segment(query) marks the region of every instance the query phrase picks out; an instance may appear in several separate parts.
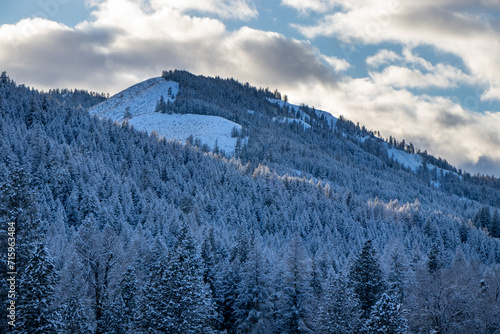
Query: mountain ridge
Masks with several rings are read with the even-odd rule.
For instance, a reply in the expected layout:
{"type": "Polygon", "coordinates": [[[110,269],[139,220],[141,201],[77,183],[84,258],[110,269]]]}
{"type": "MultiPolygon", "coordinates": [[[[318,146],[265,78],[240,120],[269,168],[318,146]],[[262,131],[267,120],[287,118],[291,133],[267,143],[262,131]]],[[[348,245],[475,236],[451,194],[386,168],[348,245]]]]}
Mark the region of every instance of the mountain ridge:
{"type": "MultiPolygon", "coordinates": [[[[86,109],[65,105],[64,98],[19,86],[6,77],[0,80],[0,203],[0,221],[16,221],[19,235],[19,265],[45,269],[44,276],[33,270],[20,271],[19,282],[44,296],[42,304],[30,297],[17,300],[34,319],[46,319],[41,325],[63,331],[104,333],[110,331],[130,333],[173,332],[240,333],[244,328],[265,333],[288,332],[294,325],[292,314],[299,314],[299,322],[311,332],[321,334],[340,328],[342,332],[353,333],[375,326],[381,312],[392,310],[390,321],[404,333],[430,332],[436,328],[433,319],[438,319],[447,332],[493,333],[500,330],[498,297],[500,270],[500,211],[494,203],[499,198],[490,184],[476,185],[464,174],[462,180],[448,172],[439,177],[440,187],[431,184],[435,177],[429,169],[419,168],[414,173],[389,157],[382,139],[339,117],[334,132],[327,122],[304,108],[312,128],[305,130],[300,124],[273,122],[273,117],[289,117],[290,111],[267,101],[274,93],[222,79],[197,77],[185,72],[172,72],[169,79],[176,79],[180,88],[171,111],[183,117],[192,113],[223,118],[241,124],[240,147],[232,157],[205,150],[196,140],[170,141],[134,128],[131,124],[91,116],[86,109]],[[355,288],[366,285],[361,277],[377,278],[377,290],[367,299],[355,288]],[[144,311],[145,317],[134,316],[144,311]]],[[[21,329],[30,333],[40,328],[38,322],[20,324],[21,329]]],[[[88,94],[81,105],[94,105],[102,98],[88,94]]],[[[0,247],[7,248],[7,230],[1,229],[0,247]]],[[[0,293],[6,298],[6,286],[0,286],[0,293]]],[[[0,316],[7,317],[5,307],[0,316]]],[[[5,321],[0,328],[7,331],[5,321]]]]}

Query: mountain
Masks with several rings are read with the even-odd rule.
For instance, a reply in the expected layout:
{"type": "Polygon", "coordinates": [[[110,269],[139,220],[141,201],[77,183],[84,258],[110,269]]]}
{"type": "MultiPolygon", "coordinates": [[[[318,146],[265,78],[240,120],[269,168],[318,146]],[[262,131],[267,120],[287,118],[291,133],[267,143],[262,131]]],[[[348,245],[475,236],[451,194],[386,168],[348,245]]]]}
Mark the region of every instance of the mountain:
{"type": "Polygon", "coordinates": [[[217,116],[191,114],[187,115],[174,114],[167,112],[168,106],[174,102],[179,90],[178,82],[167,81],[163,78],[152,78],[131,87],[121,92],[93,107],[88,111],[91,115],[116,121],[126,121],[136,129],[150,133],[154,130],[159,137],[185,142],[191,136],[198,139],[211,150],[217,148],[228,153],[234,153],[237,138],[231,134],[237,131],[241,131],[241,125],[217,116]],[[164,110],[159,110],[161,100],[164,104],[164,110]]]}
{"type": "MultiPolygon", "coordinates": [[[[377,132],[305,105],[295,106],[283,101],[281,93],[228,79],[202,77],[183,71],[165,71],[161,77],[146,81],[104,101],[102,94],[68,91],[40,92],[15,83],[4,72],[0,79],[0,220],[5,228],[0,229],[0,249],[8,249],[9,235],[15,226],[18,294],[16,330],[20,332],[129,333],[165,332],[170,333],[328,333],[391,332],[494,333],[500,330],[498,294],[500,287],[500,198],[497,178],[470,175],[402,140],[380,138],[377,132]],[[194,131],[194,121],[213,127],[213,118],[232,125],[230,137],[234,142],[222,149],[194,131]],[[178,118],[186,120],[175,135],[159,134],[178,118]],[[149,127],[137,131],[142,116],[150,118],[149,127]]],[[[8,285],[1,285],[0,294],[10,304],[8,285]]],[[[9,323],[1,322],[1,332],[8,332],[9,323]]],[[[1,308],[2,317],[7,319],[7,308],[1,308]]]]}

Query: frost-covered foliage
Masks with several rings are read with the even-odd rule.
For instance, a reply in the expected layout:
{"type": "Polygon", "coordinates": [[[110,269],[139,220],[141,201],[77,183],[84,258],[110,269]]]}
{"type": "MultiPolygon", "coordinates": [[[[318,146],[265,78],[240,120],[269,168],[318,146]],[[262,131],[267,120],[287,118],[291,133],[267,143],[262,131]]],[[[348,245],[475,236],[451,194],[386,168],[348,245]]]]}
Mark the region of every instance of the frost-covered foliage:
{"type": "MultiPolygon", "coordinates": [[[[184,72],[172,72],[169,79],[180,83],[174,108],[206,107],[205,111],[243,125],[239,157],[229,160],[216,153],[206,152],[193,141],[183,145],[140,133],[126,126],[90,117],[84,110],[67,107],[35,91],[15,84],[4,74],[0,79],[0,252],[5,266],[8,221],[17,223],[20,247],[19,272],[30,270],[28,274],[19,275],[20,287],[39,296],[37,300],[20,299],[19,310],[30,310],[19,332],[36,332],[41,325],[46,332],[79,333],[223,332],[230,333],[353,333],[368,329],[397,332],[492,333],[499,331],[500,242],[487,233],[498,207],[493,204],[496,189],[487,181],[480,186],[488,190],[479,198],[472,198],[477,184],[464,178],[456,189],[472,189],[467,195],[433,187],[421,176],[401,168],[335,133],[318,118],[308,130],[293,124],[272,122],[273,116],[291,117],[288,110],[266,100],[275,95],[229,80],[198,78],[184,72]],[[370,272],[384,281],[364,300],[359,284],[370,272]],[[430,272],[428,263],[439,263],[430,272]],[[489,225],[484,208],[488,204],[489,225]]],[[[0,292],[6,301],[6,284],[1,284],[0,292]]],[[[0,333],[8,330],[6,321],[1,321],[0,333]]],[[[0,308],[0,318],[6,319],[6,307],[0,308]]]]}

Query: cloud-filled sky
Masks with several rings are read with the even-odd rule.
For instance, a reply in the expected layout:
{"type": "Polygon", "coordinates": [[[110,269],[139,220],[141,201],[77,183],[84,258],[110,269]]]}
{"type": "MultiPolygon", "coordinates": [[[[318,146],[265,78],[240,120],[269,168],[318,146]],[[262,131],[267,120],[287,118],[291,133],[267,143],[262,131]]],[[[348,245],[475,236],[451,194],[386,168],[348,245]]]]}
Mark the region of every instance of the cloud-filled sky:
{"type": "Polygon", "coordinates": [[[144,0],[25,0],[0,2],[0,70],[6,70],[14,80],[40,89],[59,88],[80,88],[113,94],[137,82],[157,76],[165,69],[185,69],[197,74],[235,78],[256,86],[275,88],[288,95],[291,102],[302,103],[329,111],[335,116],[342,115],[371,129],[379,130],[383,136],[404,139],[470,172],[500,175],[500,1],[496,0],[144,0]]]}

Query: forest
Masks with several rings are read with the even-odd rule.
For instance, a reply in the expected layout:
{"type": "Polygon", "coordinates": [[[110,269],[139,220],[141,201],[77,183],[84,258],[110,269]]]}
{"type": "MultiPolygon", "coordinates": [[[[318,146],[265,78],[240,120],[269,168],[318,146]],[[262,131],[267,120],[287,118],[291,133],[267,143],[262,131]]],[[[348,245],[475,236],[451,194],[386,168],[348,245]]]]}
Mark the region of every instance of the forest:
{"type": "Polygon", "coordinates": [[[302,114],[291,115],[290,109],[268,101],[279,96],[268,89],[258,89],[231,79],[198,77],[183,71],[165,71],[163,77],[179,83],[180,91],[168,112],[206,114],[223,117],[242,125],[240,146],[233,157],[217,150],[208,153],[195,138],[183,144],[133,129],[126,120],[120,123],[89,116],[87,108],[105,100],[105,95],[80,91],[39,91],[16,83],[3,72],[0,78],[0,241],[3,283],[9,278],[9,238],[15,225],[16,319],[9,324],[10,284],[0,284],[2,300],[0,333],[450,333],[500,333],[500,189],[497,178],[484,176],[433,172],[431,165],[445,169],[454,168],[443,160],[429,156],[423,168],[414,172],[390,158],[382,148],[388,142],[342,118],[333,129],[311,109],[303,105],[302,114]],[[296,123],[282,123],[271,121],[274,116],[307,117],[312,129],[306,130],[296,123]]]}

